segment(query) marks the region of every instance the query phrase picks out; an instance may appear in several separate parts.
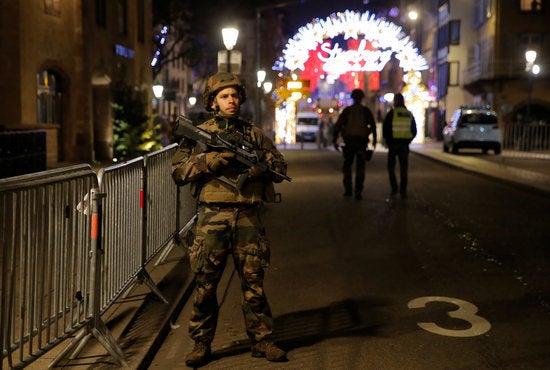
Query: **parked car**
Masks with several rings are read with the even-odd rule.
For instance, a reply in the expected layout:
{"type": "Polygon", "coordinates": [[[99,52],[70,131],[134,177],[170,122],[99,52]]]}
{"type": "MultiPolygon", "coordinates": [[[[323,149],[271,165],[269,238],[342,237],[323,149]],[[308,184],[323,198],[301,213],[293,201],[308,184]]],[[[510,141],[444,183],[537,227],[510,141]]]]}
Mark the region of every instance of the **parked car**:
{"type": "Polygon", "coordinates": [[[454,154],[458,153],[459,149],[466,148],[480,148],[485,155],[489,150],[493,150],[495,154],[500,154],[502,145],[502,134],[498,124],[498,119],[496,113],[488,106],[461,106],[453,115],[451,120],[443,129],[443,149],[446,153],[450,151],[454,154]]]}

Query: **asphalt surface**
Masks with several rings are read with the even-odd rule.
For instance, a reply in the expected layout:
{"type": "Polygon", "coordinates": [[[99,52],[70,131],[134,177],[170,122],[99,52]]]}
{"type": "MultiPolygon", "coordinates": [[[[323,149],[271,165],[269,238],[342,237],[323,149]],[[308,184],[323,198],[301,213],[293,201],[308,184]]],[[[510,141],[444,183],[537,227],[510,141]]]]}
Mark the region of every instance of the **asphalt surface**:
{"type": "MultiPolygon", "coordinates": [[[[190,341],[186,333],[186,328],[178,324],[178,320],[190,298],[192,287],[192,277],[187,268],[188,264],[184,248],[174,247],[166,261],[158,266],[147,266],[151,276],[170,303],[166,305],[161,302],[145,287],[139,286],[127,297],[114,305],[102,318],[124,351],[129,369],[172,369],[185,368],[183,358],[190,349],[190,341]],[[173,364],[173,358],[180,356],[182,363],[173,364]]],[[[534,154],[508,152],[504,151],[500,156],[483,155],[473,152],[467,152],[457,155],[443,153],[440,143],[411,145],[411,150],[417,154],[465,171],[496,179],[511,185],[550,197],[550,156],[544,153],[534,154]]],[[[80,369],[110,369],[120,367],[101,345],[93,339],[76,359],[62,361],[58,366],[80,369]]],[[[233,326],[219,328],[215,343],[217,347],[215,354],[216,358],[222,358],[249,352],[249,344],[245,341],[240,342],[243,332],[242,323],[238,322],[233,326]],[[224,346],[223,342],[232,343],[230,347],[224,346]]],[[[65,347],[61,344],[27,368],[44,369],[60,349],[65,347]]],[[[297,145],[279,148],[283,151],[318,150],[317,145],[308,143],[304,145],[297,145]]],[[[236,277],[227,272],[220,286],[226,287],[227,291],[221,290],[222,298],[231,294],[230,281],[236,277]]],[[[256,368],[283,368],[260,359],[254,363],[256,368]]],[[[311,363],[305,362],[303,364],[293,363],[294,368],[304,368],[311,367],[311,363]]],[[[217,368],[215,363],[208,368],[217,368]]],[[[226,269],[231,271],[231,265],[226,269]]],[[[333,150],[329,148],[321,150],[333,150]]]]}

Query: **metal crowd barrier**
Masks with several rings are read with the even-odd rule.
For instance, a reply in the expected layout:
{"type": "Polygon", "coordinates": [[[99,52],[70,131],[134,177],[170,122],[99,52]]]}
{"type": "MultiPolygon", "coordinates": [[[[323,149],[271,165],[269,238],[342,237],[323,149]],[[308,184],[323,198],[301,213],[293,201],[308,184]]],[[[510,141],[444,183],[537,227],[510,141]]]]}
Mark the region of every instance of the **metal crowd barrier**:
{"type": "Polygon", "coordinates": [[[22,368],[68,337],[77,334],[52,362],[51,367],[68,354],[74,359],[92,337],[98,340],[122,366],[126,365],[124,354],[101,319],[103,313],[137,282],[144,283],[164,302],[168,303],[150,277],[145,266],[158,254],[165,256],[178,236],[182,217],[192,219],[196,208],[190,196],[182,202],[179,190],[170,177],[170,159],[178,146],[174,144],[161,150],[127,162],[100,170],[97,176],[87,164],[0,180],[0,205],[2,245],[1,322],[2,368],[22,368]]]}
{"type": "Polygon", "coordinates": [[[15,368],[22,367],[80,329],[92,320],[89,298],[91,294],[90,275],[92,268],[89,253],[91,249],[90,228],[90,218],[77,211],[77,206],[91,189],[97,187],[97,177],[88,164],[8,178],[0,180],[0,201],[2,266],[1,281],[1,344],[3,361],[1,367],[15,368]]]}
{"type": "Polygon", "coordinates": [[[159,151],[145,157],[146,162],[146,190],[147,198],[145,203],[147,219],[147,228],[144,233],[146,240],[146,254],[145,259],[149,262],[151,258],[157,254],[165,245],[174,241],[175,231],[179,230],[180,219],[179,206],[179,189],[172,179],[171,174],[171,158],[177,145],[176,144],[163,150],[159,151]]]}
{"type": "Polygon", "coordinates": [[[526,153],[546,153],[550,152],[550,124],[533,124],[515,123],[515,124],[505,127],[503,134],[503,149],[508,150],[513,150],[516,154],[526,153]]]}

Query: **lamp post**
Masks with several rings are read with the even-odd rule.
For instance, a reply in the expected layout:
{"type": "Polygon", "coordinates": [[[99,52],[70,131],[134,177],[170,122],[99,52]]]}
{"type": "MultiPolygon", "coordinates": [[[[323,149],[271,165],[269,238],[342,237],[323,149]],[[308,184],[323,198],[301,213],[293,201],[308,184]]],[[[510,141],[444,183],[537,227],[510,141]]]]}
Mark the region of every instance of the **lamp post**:
{"type": "Polygon", "coordinates": [[[533,76],[538,74],[540,71],[540,67],[534,63],[537,57],[537,52],[533,50],[527,50],[525,53],[526,67],[525,69],[528,74],[527,105],[527,110],[525,120],[530,123],[531,119],[531,97],[533,85],[533,76]]]}
{"type": "Polygon", "coordinates": [[[262,124],[261,101],[262,91],[261,93],[263,83],[265,80],[266,75],[266,71],[264,70],[259,70],[255,73],[257,73],[257,86],[255,103],[256,111],[256,115],[255,119],[256,123],[258,126],[263,128],[262,124]]]}
{"type": "Polygon", "coordinates": [[[227,28],[223,28],[222,31],[223,42],[227,50],[227,72],[231,72],[231,51],[236,44],[238,38],[239,30],[235,28],[229,27],[227,28]]]}

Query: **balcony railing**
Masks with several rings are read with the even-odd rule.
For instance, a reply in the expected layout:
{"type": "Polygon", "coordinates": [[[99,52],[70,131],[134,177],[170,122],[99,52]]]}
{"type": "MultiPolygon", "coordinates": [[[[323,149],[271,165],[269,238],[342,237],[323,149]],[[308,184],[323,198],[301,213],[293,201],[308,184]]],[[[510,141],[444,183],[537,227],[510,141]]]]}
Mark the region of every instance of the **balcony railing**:
{"type": "Polygon", "coordinates": [[[468,65],[463,72],[464,79],[463,83],[466,85],[482,80],[507,79],[513,79],[521,77],[524,72],[525,67],[524,63],[503,60],[491,62],[484,61],[478,62],[468,65]]]}

